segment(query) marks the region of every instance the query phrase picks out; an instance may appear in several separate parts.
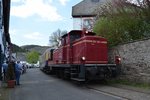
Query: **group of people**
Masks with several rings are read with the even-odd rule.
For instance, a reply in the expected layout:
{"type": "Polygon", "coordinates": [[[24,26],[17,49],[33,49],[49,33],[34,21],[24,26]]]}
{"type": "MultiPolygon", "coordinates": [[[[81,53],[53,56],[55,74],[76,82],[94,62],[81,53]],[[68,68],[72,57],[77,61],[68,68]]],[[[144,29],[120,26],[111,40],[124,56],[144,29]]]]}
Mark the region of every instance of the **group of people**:
{"type": "MultiPolygon", "coordinates": [[[[3,68],[4,77],[4,81],[5,81],[9,80],[7,79],[9,75],[10,77],[10,71],[9,70],[11,69],[12,73],[14,73],[14,80],[16,80],[16,85],[20,85],[20,74],[21,76],[23,69],[23,65],[19,62],[21,61],[14,62],[10,61],[12,62],[5,61],[7,62],[4,62],[2,66],[3,68]],[[11,68],[11,67],[12,67],[13,68],[11,68]]],[[[13,75],[13,74],[11,74],[11,78],[13,75]]]]}

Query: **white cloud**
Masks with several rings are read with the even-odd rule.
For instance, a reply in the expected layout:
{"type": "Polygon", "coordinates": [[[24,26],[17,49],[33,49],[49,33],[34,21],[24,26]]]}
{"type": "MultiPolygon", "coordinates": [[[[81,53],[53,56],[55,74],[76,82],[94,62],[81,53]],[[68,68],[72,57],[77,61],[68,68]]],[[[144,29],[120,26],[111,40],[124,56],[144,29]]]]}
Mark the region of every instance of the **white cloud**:
{"type": "Polygon", "coordinates": [[[45,0],[48,1],[50,3],[52,3],[53,0],[45,0]]]}
{"type": "Polygon", "coordinates": [[[10,35],[16,35],[18,30],[14,29],[10,29],[10,35]]]}
{"type": "Polygon", "coordinates": [[[71,0],[59,0],[62,5],[66,5],[67,2],[71,0]]]}
{"type": "Polygon", "coordinates": [[[35,44],[36,45],[47,46],[48,44],[49,37],[46,35],[42,34],[39,32],[35,32],[26,34],[22,32],[21,31],[23,30],[10,29],[11,34],[10,32],[11,38],[11,42],[20,46],[25,45],[35,44]],[[20,34],[21,33],[23,34],[20,34]]]}
{"type": "Polygon", "coordinates": [[[43,34],[39,32],[35,32],[31,33],[25,34],[21,37],[22,39],[22,45],[29,44],[43,45],[44,46],[48,45],[48,41],[49,37],[48,36],[43,34]]]}
{"type": "Polygon", "coordinates": [[[32,32],[34,33],[27,34],[26,33],[23,37],[27,39],[36,40],[40,40],[44,39],[44,37],[41,33],[37,32],[32,32]]]}
{"type": "Polygon", "coordinates": [[[11,2],[20,2],[22,0],[11,0],[11,2]]]}
{"type": "MultiPolygon", "coordinates": [[[[57,21],[62,20],[62,16],[58,14],[57,10],[58,9],[50,4],[53,1],[49,0],[48,1],[42,0],[22,0],[24,1],[20,1],[20,3],[23,5],[16,6],[12,6],[11,9],[11,15],[14,16],[25,18],[35,15],[37,15],[41,18],[48,21],[57,21]]],[[[13,0],[16,1],[18,0],[13,0]]],[[[17,1],[19,2],[19,0],[17,1]]]]}

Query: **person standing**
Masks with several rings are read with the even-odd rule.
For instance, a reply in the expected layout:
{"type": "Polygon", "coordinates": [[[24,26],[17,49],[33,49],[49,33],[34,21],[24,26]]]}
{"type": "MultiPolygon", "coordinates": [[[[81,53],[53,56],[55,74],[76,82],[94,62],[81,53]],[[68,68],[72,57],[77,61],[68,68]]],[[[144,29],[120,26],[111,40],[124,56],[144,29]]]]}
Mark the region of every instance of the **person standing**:
{"type": "Polygon", "coordinates": [[[20,85],[20,76],[22,72],[23,68],[22,69],[22,65],[19,60],[18,62],[17,60],[16,66],[15,64],[15,69],[16,81],[16,85],[20,85]]]}
{"type": "Polygon", "coordinates": [[[2,65],[4,76],[4,81],[6,81],[6,75],[8,67],[8,62],[4,61],[4,63],[2,65]]]}

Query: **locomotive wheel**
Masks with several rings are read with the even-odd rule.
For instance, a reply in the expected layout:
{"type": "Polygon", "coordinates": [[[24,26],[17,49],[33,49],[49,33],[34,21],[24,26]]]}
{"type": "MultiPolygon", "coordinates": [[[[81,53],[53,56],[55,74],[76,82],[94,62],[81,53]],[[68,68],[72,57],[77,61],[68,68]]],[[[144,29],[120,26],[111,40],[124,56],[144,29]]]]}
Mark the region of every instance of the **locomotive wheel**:
{"type": "Polygon", "coordinates": [[[88,71],[86,71],[86,75],[85,76],[86,82],[89,82],[91,79],[90,72],[88,71]]]}
{"type": "Polygon", "coordinates": [[[106,79],[110,79],[112,76],[112,72],[108,67],[106,71],[104,74],[106,79]]]}
{"type": "Polygon", "coordinates": [[[60,75],[59,73],[60,77],[61,78],[63,79],[64,78],[64,74],[63,70],[61,70],[59,71],[60,75]]]}
{"type": "Polygon", "coordinates": [[[70,78],[70,73],[69,69],[65,69],[64,72],[64,79],[65,79],[69,80],[70,78]]]}
{"type": "Polygon", "coordinates": [[[61,68],[60,70],[57,70],[56,73],[57,77],[60,78],[64,78],[64,72],[61,68]]]}
{"type": "Polygon", "coordinates": [[[60,78],[60,74],[59,70],[56,70],[56,74],[58,78],[60,78]]]}

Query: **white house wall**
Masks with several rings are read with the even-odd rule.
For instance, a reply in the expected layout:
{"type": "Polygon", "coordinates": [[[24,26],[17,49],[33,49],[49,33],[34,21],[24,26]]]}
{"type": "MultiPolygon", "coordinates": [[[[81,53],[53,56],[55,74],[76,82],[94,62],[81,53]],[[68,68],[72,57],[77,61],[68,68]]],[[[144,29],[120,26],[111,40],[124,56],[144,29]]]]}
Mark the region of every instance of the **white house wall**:
{"type": "Polygon", "coordinates": [[[0,0],[0,43],[2,51],[2,53],[4,53],[4,49],[3,40],[3,30],[2,19],[3,13],[2,0],[0,0]]]}
{"type": "Polygon", "coordinates": [[[3,53],[4,53],[4,49],[3,40],[3,33],[1,28],[0,31],[0,41],[2,52],[3,53]]]}
{"type": "Polygon", "coordinates": [[[73,18],[73,29],[76,30],[81,30],[82,28],[82,18],[73,18]]]}
{"type": "Polygon", "coordinates": [[[79,18],[73,18],[73,29],[76,30],[82,30],[84,28],[90,31],[92,31],[94,23],[94,18],[96,17],[81,17],[79,18]]]}

